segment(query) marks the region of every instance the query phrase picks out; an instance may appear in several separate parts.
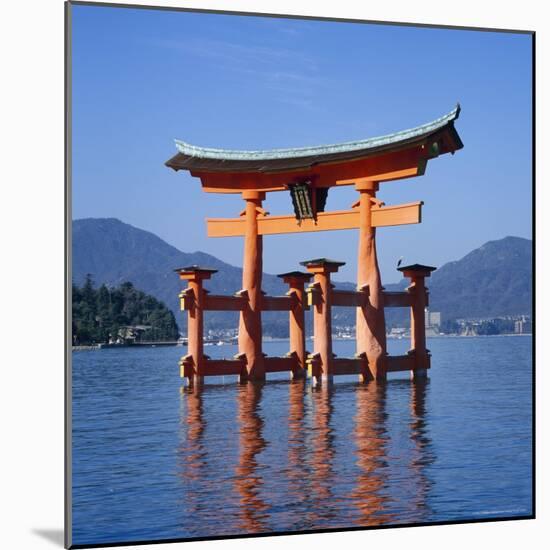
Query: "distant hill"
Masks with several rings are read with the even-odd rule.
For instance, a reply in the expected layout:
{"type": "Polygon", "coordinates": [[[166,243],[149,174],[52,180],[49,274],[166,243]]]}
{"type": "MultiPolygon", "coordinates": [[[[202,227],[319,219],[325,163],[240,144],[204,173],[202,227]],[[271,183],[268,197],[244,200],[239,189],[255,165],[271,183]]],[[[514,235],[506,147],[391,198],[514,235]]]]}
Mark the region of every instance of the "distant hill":
{"type": "MultiPolygon", "coordinates": [[[[113,218],[87,218],[73,221],[73,282],[80,287],[84,282],[87,273],[92,274],[96,287],[104,283],[109,286],[117,286],[129,280],[137,288],[161,300],[175,313],[178,324],[182,327],[185,323],[185,317],[179,309],[178,294],[185,286],[174,272],[175,268],[196,264],[220,270],[211,280],[205,282],[205,287],[215,294],[232,294],[242,288],[242,270],[224,262],[213,256],[202,252],[185,253],[175,248],[152,233],[137,228],[113,218]]],[[[217,312],[206,315],[206,328],[212,325],[223,327],[234,327],[239,314],[232,312],[217,312]]],[[[263,289],[269,294],[280,294],[288,290],[277,276],[265,274],[263,278],[263,289]]]]}
{"type": "MultiPolygon", "coordinates": [[[[111,218],[73,220],[73,282],[82,286],[87,273],[92,274],[96,285],[117,286],[126,281],[132,282],[134,286],[164,302],[175,314],[181,329],[185,323],[185,316],[179,311],[178,294],[183,286],[174,272],[174,268],[195,264],[211,267],[220,270],[205,286],[213,293],[232,294],[242,287],[242,270],[203,252],[186,253],[175,248],[153,234],[111,218]]],[[[531,240],[515,237],[507,237],[501,240],[489,242],[457,261],[445,264],[428,279],[432,311],[441,311],[444,319],[485,317],[531,313],[531,240]]],[[[206,317],[206,327],[236,328],[237,312],[211,312],[206,317]]],[[[286,332],[287,316],[284,312],[265,313],[266,334],[280,334],[286,332]]],[[[280,295],[288,289],[275,275],[263,274],[263,289],[267,294],[280,295]]],[[[354,325],[356,312],[347,308],[337,308],[334,318],[336,324],[354,325]]],[[[408,316],[406,311],[392,308],[387,315],[389,326],[403,323],[408,316]]],[[[389,291],[405,287],[405,280],[396,285],[385,285],[389,291]]],[[[338,287],[353,288],[353,283],[341,283],[338,287]]]]}
{"type": "Polygon", "coordinates": [[[430,308],[434,311],[441,311],[447,319],[486,317],[492,317],[508,315],[531,314],[532,280],[532,240],[510,236],[499,240],[488,242],[457,261],[447,263],[435,272],[428,281],[431,299],[430,308]]]}
{"type": "Polygon", "coordinates": [[[178,337],[178,328],[173,312],[155,298],[135,289],[131,282],[126,282],[115,288],[104,285],[94,289],[90,278],[87,278],[82,288],[72,285],[72,325],[73,345],[87,345],[95,343],[105,343],[128,340],[147,341],[176,341],[178,337]]]}

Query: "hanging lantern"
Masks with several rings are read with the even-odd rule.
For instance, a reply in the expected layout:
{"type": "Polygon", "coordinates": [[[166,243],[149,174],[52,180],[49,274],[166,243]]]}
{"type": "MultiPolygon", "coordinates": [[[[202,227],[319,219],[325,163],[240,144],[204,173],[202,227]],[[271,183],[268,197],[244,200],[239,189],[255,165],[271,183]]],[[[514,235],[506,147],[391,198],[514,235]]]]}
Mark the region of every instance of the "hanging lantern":
{"type": "Polygon", "coordinates": [[[304,219],[314,219],[314,213],[311,198],[311,190],[309,182],[291,184],[289,187],[296,219],[300,222],[304,219]]]}
{"type": "Polygon", "coordinates": [[[311,181],[304,181],[297,183],[289,184],[288,186],[291,195],[295,216],[299,223],[304,219],[316,219],[318,212],[324,212],[328,192],[328,188],[316,188],[311,186],[311,181]]]}

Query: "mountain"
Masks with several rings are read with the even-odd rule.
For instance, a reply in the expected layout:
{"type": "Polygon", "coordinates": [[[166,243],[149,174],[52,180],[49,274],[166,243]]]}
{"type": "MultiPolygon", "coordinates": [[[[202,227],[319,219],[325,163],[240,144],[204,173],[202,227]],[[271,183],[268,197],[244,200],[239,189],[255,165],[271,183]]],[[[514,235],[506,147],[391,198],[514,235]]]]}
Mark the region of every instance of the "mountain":
{"type": "MultiPolygon", "coordinates": [[[[135,287],[162,301],[175,313],[178,324],[182,327],[185,323],[185,317],[179,309],[178,294],[185,286],[174,272],[175,268],[195,264],[220,270],[211,280],[205,282],[205,287],[215,294],[232,294],[242,288],[242,270],[203,252],[184,253],[170,245],[152,233],[137,228],[113,218],[89,218],[72,221],[73,282],[80,287],[84,282],[87,273],[92,274],[96,287],[104,283],[108,286],[115,287],[126,281],[132,282],[135,287]]],[[[217,312],[208,314],[205,319],[206,328],[213,325],[222,328],[232,328],[237,326],[238,312],[217,312]]],[[[288,289],[276,275],[265,274],[263,278],[263,290],[270,294],[282,294],[288,289]]]]}
{"type": "Polygon", "coordinates": [[[532,278],[532,240],[509,236],[502,239],[488,242],[457,261],[449,262],[433,273],[427,283],[430,289],[430,310],[441,311],[446,319],[493,317],[511,315],[531,314],[532,278]]]}
{"type": "MultiPolygon", "coordinates": [[[[203,252],[186,253],[175,248],[153,234],[112,218],[92,219],[73,220],[73,281],[80,286],[89,272],[97,285],[104,283],[113,288],[128,280],[138,289],[164,302],[175,314],[181,329],[185,324],[185,316],[179,310],[178,294],[184,286],[174,272],[174,268],[196,264],[220,270],[205,286],[214,294],[232,294],[242,287],[242,270],[203,252]]],[[[430,290],[430,310],[441,312],[444,319],[487,317],[506,315],[531,314],[531,280],[532,244],[531,240],[515,237],[507,237],[500,240],[488,242],[459,260],[446,264],[433,273],[427,284],[430,290]]],[[[237,328],[237,312],[210,312],[205,319],[206,328],[237,328]]],[[[287,330],[287,314],[283,312],[270,312],[265,314],[265,333],[275,335],[285,334],[287,330]]],[[[275,275],[263,274],[263,290],[269,295],[281,295],[288,289],[275,275]]],[[[355,312],[350,308],[337,308],[333,316],[335,324],[352,326],[355,322],[355,312]]],[[[388,326],[401,325],[408,320],[408,311],[391,307],[387,312],[388,326]]],[[[386,285],[387,290],[397,290],[406,287],[406,280],[394,285],[386,285]]],[[[341,283],[340,288],[355,288],[353,283],[341,283]]]]}

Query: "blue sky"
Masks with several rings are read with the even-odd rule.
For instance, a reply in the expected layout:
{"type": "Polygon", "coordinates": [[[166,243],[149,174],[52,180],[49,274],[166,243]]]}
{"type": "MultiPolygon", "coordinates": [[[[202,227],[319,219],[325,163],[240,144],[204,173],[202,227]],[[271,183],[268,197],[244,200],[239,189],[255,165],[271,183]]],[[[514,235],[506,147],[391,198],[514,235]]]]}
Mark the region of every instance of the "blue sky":
{"type": "MultiPolygon", "coordinates": [[[[163,163],[176,153],[174,138],[204,146],[249,149],[318,145],[382,135],[431,121],[461,103],[462,112],[456,126],[465,146],[460,152],[431,160],[425,176],[382,184],[378,197],[389,205],[424,200],[423,224],[378,229],[377,242],[383,281],[394,282],[400,278],[394,268],[398,258],[438,266],[458,258],[487,241],[510,235],[531,238],[531,39],[529,35],[391,26],[73,5],[73,218],[114,217],[156,234],[185,252],[203,250],[237,266],[242,262],[241,238],[210,239],[206,237],[205,217],[235,217],[243,207],[241,197],[203,193],[198,178],[166,168],[163,163]]],[[[298,268],[298,261],[324,255],[348,262],[336,279],[354,281],[356,271],[357,231],[264,237],[264,271],[276,273],[298,268]]],[[[326,209],[347,209],[357,198],[352,187],[330,191],[326,209]]],[[[270,193],[264,205],[273,215],[292,212],[288,193],[270,193]]]]}

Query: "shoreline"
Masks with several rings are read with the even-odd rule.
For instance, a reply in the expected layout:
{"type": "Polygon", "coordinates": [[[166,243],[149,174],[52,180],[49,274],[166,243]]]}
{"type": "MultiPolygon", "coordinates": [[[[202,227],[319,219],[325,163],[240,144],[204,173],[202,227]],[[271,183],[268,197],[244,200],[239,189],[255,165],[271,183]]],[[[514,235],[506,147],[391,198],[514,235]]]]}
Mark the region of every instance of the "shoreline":
{"type": "MultiPolygon", "coordinates": [[[[152,348],[161,347],[187,347],[187,344],[180,344],[176,342],[145,342],[133,344],[96,344],[72,346],[72,352],[85,351],[95,351],[103,349],[116,349],[141,348],[148,347],[152,348]]],[[[490,338],[513,337],[533,337],[532,333],[517,334],[513,333],[509,334],[485,335],[467,335],[445,334],[427,336],[427,339],[442,338],[490,338]]],[[[261,340],[263,344],[282,342],[288,342],[290,338],[272,338],[268,337],[261,340]]],[[[355,338],[346,338],[333,336],[333,341],[346,341],[355,342],[355,338]]],[[[387,340],[408,340],[409,336],[403,337],[387,336],[387,340]]],[[[232,345],[237,345],[237,342],[223,342],[223,346],[232,345]]],[[[307,341],[312,342],[313,338],[308,338],[307,341]]],[[[217,345],[210,342],[208,345],[217,345]]]]}

